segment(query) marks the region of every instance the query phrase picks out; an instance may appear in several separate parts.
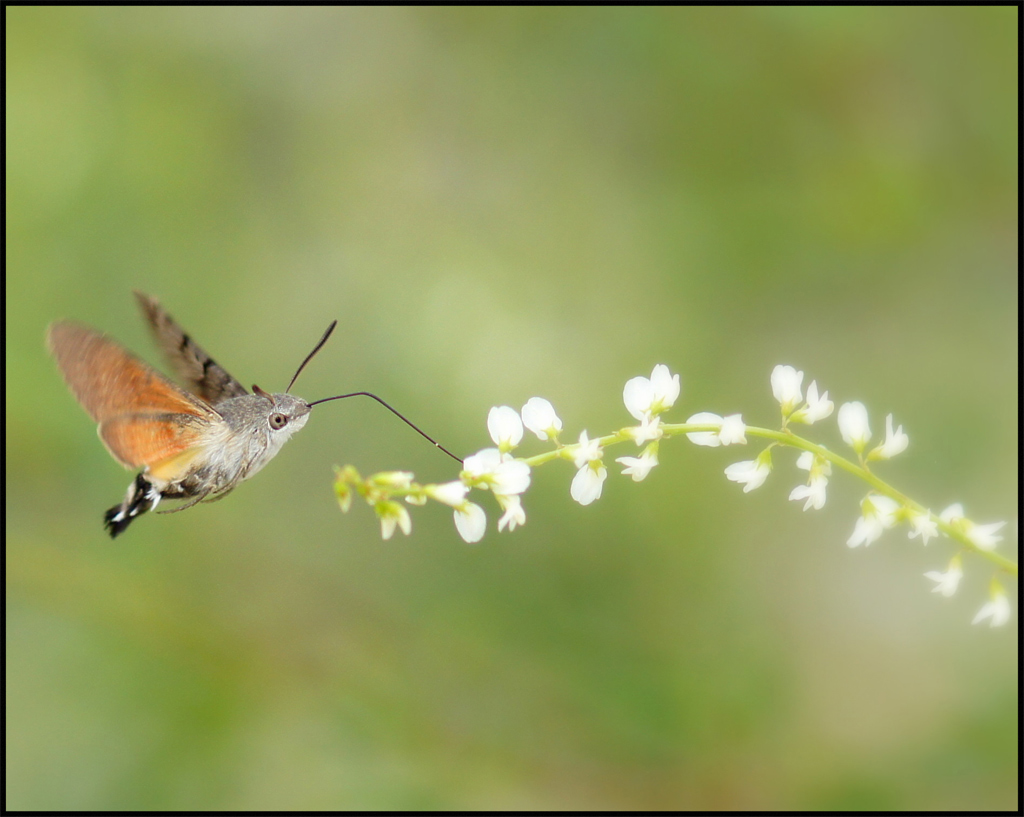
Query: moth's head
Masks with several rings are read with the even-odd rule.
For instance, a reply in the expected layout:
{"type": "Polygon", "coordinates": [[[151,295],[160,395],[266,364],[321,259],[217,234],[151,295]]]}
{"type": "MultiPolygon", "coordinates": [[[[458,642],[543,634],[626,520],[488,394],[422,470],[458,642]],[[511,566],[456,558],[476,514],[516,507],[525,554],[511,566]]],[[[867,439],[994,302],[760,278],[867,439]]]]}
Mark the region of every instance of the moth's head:
{"type": "Polygon", "coordinates": [[[266,428],[261,430],[267,431],[271,437],[282,437],[282,442],[287,439],[306,424],[312,407],[303,399],[287,393],[270,394],[254,385],[253,394],[262,399],[261,404],[264,410],[260,413],[265,417],[266,428]]]}

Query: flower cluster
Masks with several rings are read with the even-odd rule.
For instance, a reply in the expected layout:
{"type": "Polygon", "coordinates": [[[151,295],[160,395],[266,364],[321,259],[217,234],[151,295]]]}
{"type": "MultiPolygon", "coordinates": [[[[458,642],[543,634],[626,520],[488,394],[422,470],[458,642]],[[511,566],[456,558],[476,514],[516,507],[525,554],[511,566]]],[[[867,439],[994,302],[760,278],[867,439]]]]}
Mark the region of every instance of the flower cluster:
{"type": "MultiPolygon", "coordinates": [[[[360,494],[376,511],[382,526],[382,538],[389,539],[397,528],[409,535],[412,523],[407,509],[394,499],[399,495],[412,504],[424,504],[429,498],[453,507],[456,530],[469,543],[479,542],[486,532],[486,511],[466,497],[471,489],[490,490],[503,513],[498,522],[498,530],[513,530],[527,521],[520,497],[530,485],[531,463],[556,457],[544,455],[528,460],[514,458],[511,452],[519,446],[527,429],[540,440],[555,443],[553,455],[573,462],[577,470],[570,487],[570,496],[584,506],[600,498],[607,473],[603,458],[604,445],[630,439],[641,445],[648,443],[639,457],[622,457],[615,460],[624,466],[623,474],[641,482],[657,463],[657,440],[664,434],[660,415],[673,406],[680,393],[680,378],[663,365],[655,366],[650,378],[634,377],[625,384],[623,398],[627,410],[640,423],[603,438],[590,439],[586,430],[580,432],[577,444],[563,445],[558,439],[564,425],[548,400],[534,396],[518,412],[508,405],[491,408],[487,421],[488,432],[495,445],[466,458],[458,480],[447,483],[418,485],[410,472],[384,472],[364,480],[352,466],[336,470],[335,490],[343,511],[349,510],[354,492],[360,494]]],[[[742,427],[732,432],[742,437],[742,427]]],[[[708,432],[707,437],[716,437],[718,432],[708,432]]]]}
{"type": "MultiPolygon", "coordinates": [[[[453,508],[455,526],[465,542],[479,542],[485,535],[487,520],[483,507],[467,499],[471,489],[490,490],[502,512],[496,527],[511,531],[527,521],[521,497],[531,483],[531,469],[558,458],[572,463],[576,470],[568,490],[572,499],[587,506],[600,498],[608,475],[604,453],[609,446],[631,442],[642,448],[638,456],[616,457],[624,475],[639,483],[657,466],[661,439],[682,434],[697,446],[716,447],[747,443],[747,435],[771,441],[754,459],[736,462],[724,468],[726,478],[743,486],[744,493],[758,489],[772,473],[772,449],[783,446],[801,449],[795,465],[807,474],[806,482],[791,489],[789,500],[803,502],[803,511],[824,508],[833,465],[855,475],[873,487],[860,502],[860,511],[846,544],[852,549],[874,543],[889,529],[905,523],[909,539],[921,538],[922,545],[941,535],[959,542],[962,548],[987,558],[1004,571],[1016,576],[1016,564],[994,552],[1003,523],[978,524],[965,517],[961,504],[952,505],[937,515],[892,488],[870,471],[869,463],[892,458],[905,451],[910,442],[901,425],[893,429],[893,415],[886,416],[884,440],[869,450],[872,435],[867,408],[858,401],[840,405],[837,416],[840,437],[856,456],[856,463],[794,434],[792,426],[814,424],[831,416],[835,408],[826,391],[820,393],[815,380],[803,391],[803,373],[790,366],[776,365],[770,379],[772,392],[781,409],[781,430],[747,427],[739,414],[724,416],[707,412],[695,413],[683,424],[666,424],[661,417],[680,398],[680,377],[661,364],[655,366],[650,377],[632,377],[623,388],[623,403],[637,423],[593,439],[584,428],[575,443],[564,444],[558,439],[564,425],[548,400],[534,396],[518,411],[508,405],[491,408],[486,424],[494,445],[466,458],[458,479],[444,484],[417,484],[409,472],[386,472],[364,479],[350,466],[338,470],[335,487],[342,509],[347,511],[356,492],[375,508],[385,540],[398,529],[409,535],[412,526],[408,510],[396,497],[418,506],[431,499],[453,508]],[[529,458],[513,457],[526,429],[554,449],[529,458]]],[[[999,580],[993,577],[989,599],[973,621],[989,620],[992,627],[1004,624],[1011,618],[1009,599],[999,580]]],[[[933,591],[947,597],[954,595],[963,574],[961,553],[956,553],[944,572],[930,571],[924,575],[936,584],[933,591]]]]}

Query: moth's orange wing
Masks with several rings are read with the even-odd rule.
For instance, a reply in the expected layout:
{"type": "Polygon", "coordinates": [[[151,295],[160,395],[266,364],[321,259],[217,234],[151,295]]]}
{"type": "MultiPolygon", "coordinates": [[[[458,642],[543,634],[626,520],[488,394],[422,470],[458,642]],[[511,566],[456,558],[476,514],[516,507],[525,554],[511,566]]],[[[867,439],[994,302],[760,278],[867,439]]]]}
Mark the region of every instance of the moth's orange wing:
{"type": "Polygon", "coordinates": [[[57,322],[48,331],[48,346],[72,392],[83,407],[98,424],[101,438],[114,457],[126,467],[135,468],[175,456],[194,446],[211,424],[223,421],[219,413],[206,403],[176,386],[173,382],[127,351],[114,340],[88,327],[70,322],[57,322]]]}
{"type": "Polygon", "coordinates": [[[147,415],[141,414],[117,416],[100,423],[98,430],[100,438],[115,459],[130,469],[149,465],[151,471],[160,466],[164,466],[158,476],[162,479],[173,479],[179,471],[183,473],[193,457],[200,453],[199,443],[209,434],[209,422],[193,415],[181,414],[147,415]]]}

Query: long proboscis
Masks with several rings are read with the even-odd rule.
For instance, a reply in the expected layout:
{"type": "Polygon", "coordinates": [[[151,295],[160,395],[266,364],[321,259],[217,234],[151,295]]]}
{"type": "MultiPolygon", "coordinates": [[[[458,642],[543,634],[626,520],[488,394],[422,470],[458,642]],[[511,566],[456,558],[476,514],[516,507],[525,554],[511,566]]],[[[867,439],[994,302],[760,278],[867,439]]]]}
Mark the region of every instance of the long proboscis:
{"type": "Polygon", "coordinates": [[[308,405],[311,407],[321,403],[358,396],[367,396],[378,402],[398,417],[409,426],[443,452],[461,464],[463,460],[451,452],[438,442],[427,434],[403,415],[381,398],[374,394],[363,391],[326,398],[310,402],[308,405]]]}
{"type": "MultiPolygon", "coordinates": [[[[311,407],[320,403],[357,396],[367,396],[375,400],[393,413],[422,436],[443,452],[461,464],[463,461],[422,430],[381,398],[369,392],[357,392],[318,400],[307,404],[311,407]]],[[[337,320],[334,320],[329,326],[320,340],[298,368],[285,391],[289,392],[303,369],[325,344],[337,326],[337,320]]]]}

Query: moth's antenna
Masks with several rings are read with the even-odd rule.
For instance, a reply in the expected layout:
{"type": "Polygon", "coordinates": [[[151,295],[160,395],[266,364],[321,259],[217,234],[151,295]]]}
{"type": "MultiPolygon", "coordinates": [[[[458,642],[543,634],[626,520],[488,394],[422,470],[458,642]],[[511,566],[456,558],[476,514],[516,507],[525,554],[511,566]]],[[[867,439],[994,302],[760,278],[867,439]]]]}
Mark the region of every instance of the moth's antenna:
{"type": "Polygon", "coordinates": [[[324,345],[336,327],[338,321],[334,319],[320,340],[298,368],[295,374],[287,387],[286,392],[290,392],[292,386],[303,369],[324,345]]]}
{"type": "MultiPolygon", "coordinates": [[[[455,455],[423,431],[399,412],[378,396],[368,392],[358,392],[354,393],[336,396],[314,401],[307,404],[311,407],[321,403],[357,396],[366,396],[375,400],[397,416],[404,422],[439,449],[458,462],[462,464],[463,460],[455,455]]],[[[331,330],[329,329],[326,335],[317,348],[326,340],[331,330]]]]}

